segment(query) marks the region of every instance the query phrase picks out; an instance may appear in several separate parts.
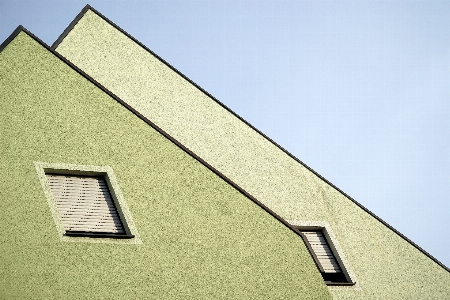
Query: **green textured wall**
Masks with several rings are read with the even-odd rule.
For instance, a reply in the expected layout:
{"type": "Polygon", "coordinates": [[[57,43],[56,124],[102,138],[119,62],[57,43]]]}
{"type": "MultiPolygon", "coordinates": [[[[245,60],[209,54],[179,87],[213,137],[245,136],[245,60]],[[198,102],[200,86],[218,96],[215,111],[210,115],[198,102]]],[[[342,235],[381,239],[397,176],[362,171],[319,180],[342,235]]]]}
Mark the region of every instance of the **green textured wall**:
{"type": "Polygon", "coordinates": [[[330,295],[301,239],[279,222],[213,173],[73,70],[22,31],[0,54],[0,248],[0,299],[90,299],[94,298],[139,299],[186,299],[248,298],[259,299],[327,299],[330,295]],[[34,165],[33,161],[112,167],[142,240],[139,245],[65,242],[60,239],[34,165]]]}
{"type": "Polygon", "coordinates": [[[91,11],[88,11],[58,47],[57,51],[74,63],[217,169],[284,218],[293,222],[324,221],[329,224],[341,246],[357,284],[353,287],[339,287],[329,288],[334,298],[359,299],[377,298],[382,299],[426,298],[439,299],[450,297],[450,273],[444,269],[344,196],[280,150],[169,68],[148,52],[91,11]]]}

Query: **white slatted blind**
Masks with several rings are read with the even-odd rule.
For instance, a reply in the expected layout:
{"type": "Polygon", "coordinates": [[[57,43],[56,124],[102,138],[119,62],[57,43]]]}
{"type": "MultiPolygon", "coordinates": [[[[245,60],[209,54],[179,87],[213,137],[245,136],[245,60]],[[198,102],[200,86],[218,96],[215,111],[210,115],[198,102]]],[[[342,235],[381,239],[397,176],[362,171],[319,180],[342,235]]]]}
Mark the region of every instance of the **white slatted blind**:
{"type": "Polygon", "coordinates": [[[319,231],[313,232],[302,232],[306,237],[322,267],[326,273],[340,273],[341,271],[339,265],[334,256],[329,246],[323,233],[319,231]]]}
{"type": "Polygon", "coordinates": [[[70,175],[50,174],[46,174],[47,179],[54,197],[65,231],[75,231],[100,233],[116,233],[121,234],[125,233],[123,226],[104,178],[100,177],[74,176],[70,175]]]}

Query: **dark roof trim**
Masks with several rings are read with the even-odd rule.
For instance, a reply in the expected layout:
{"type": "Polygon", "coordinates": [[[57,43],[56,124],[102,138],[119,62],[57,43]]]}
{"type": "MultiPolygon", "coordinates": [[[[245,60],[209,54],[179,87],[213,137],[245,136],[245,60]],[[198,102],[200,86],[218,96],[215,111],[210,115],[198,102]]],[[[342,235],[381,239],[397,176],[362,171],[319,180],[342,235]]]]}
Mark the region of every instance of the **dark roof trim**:
{"type": "MultiPolygon", "coordinates": [[[[412,245],[450,273],[450,269],[426,251],[405,236],[354,199],[322,176],[310,167],[297,158],[292,154],[256,128],[241,117],[213,96],[175,68],[147,47],[110,20],[88,4],[83,9],[70,24],[52,46],[53,50],[57,48],[58,46],[88,10],[91,10],[115,28],[154,56],[171,69],[221,106],[258,133],[281,150],[290,157],[299,163],[344,196],[350,200],[366,212],[412,245]]],[[[263,207],[273,215],[277,215],[270,210],[258,201],[259,205],[263,207]]],[[[190,153],[199,160],[204,161],[189,150],[190,153]]],[[[242,190],[249,197],[253,199],[249,194],[239,187],[238,190],[242,190]]],[[[203,164],[208,165],[210,169],[215,169],[205,162],[203,164]]],[[[222,173],[221,177],[226,178],[222,173]]],[[[295,231],[290,225],[289,227],[295,231]]],[[[277,219],[282,219],[277,216],[277,219]]],[[[215,172],[220,174],[217,170],[215,172]]],[[[283,223],[287,223],[284,220],[283,223]]]]}
{"type": "Polygon", "coordinates": [[[226,182],[235,188],[240,192],[287,227],[293,232],[299,235],[295,228],[281,217],[255,198],[223,174],[210,165],[205,161],[179,142],[140,113],[128,104],[95,80],[54,50],[33,34],[20,25],[14,32],[14,36],[12,38],[8,38],[6,45],[16,36],[23,31],[66,64],[82,76],[84,77],[122,105],[132,113],[149,125],[184,151],[202,164],[226,182]]]}
{"type": "Polygon", "coordinates": [[[69,33],[75,26],[78,22],[84,15],[89,9],[95,11],[88,3],[82,10],[69,25],[64,31],[52,45],[51,47],[53,50],[57,48],[57,47],[69,33]]]}
{"type": "Polygon", "coordinates": [[[0,46],[0,52],[2,52],[5,47],[22,31],[26,29],[21,25],[19,25],[13,32],[0,46]]]}

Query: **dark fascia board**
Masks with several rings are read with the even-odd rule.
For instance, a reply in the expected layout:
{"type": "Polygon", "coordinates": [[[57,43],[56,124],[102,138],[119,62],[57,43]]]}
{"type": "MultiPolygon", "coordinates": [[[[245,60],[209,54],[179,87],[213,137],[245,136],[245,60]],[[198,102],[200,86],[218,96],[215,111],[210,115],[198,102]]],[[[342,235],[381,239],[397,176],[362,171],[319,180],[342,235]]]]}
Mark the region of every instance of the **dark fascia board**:
{"type": "Polygon", "coordinates": [[[106,88],[69,61],[50,47],[37,37],[22,26],[19,26],[1,46],[6,47],[20,32],[24,32],[40,44],[50,52],[82,76],[99,88],[127,109],[162,135],[210,170],[219,177],[239,191],[242,194],[268,213],[297,235],[300,235],[293,226],[250,194],[223,174],[217,170],[177,140],[171,136],[136,110],[131,106],[106,88]]]}
{"type": "MultiPolygon", "coordinates": [[[[55,50],[58,46],[88,10],[92,11],[141,47],[150,53],[168,67],[197,88],[206,95],[237,118],[270,142],[281,150],[286,154],[333,188],[354,203],[363,210],[402,238],[416,248],[450,273],[450,269],[430,254],[394,228],[354,199],[318,173],[263,133],[225,105],[171,65],[154,52],[106,17],[89,5],[88,3],[52,45],[52,49],[55,50]]],[[[260,206],[266,207],[261,202],[260,206]]],[[[290,225],[289,227],[297,233],[290,225]]],[[[246,196],[250,194],[245,192],[246,196]]],[[[266,210],[270,211],[267,207],[266,210]]],[[[225,177],[223,174],[221,177],[225,177]]]]}
{"type": "Polygon", "coordinates": [[[19,25],[13,32],[0,46],[0,52],[2,52],[5,47],[22,31],[27,30],[21,25],[19,25]]]}
{"type": "MultiPolygon", "coordinates": [[[[75,18],[51,46],[51,47],[54,51],[57,47],[64,39],[88,10],[91,10],[97,13],[99,13],[94,9],[88,4],[87,4],[75,18]]],[[[108,20],[108,22],[112,22],[110,21],[108,20]]]]}

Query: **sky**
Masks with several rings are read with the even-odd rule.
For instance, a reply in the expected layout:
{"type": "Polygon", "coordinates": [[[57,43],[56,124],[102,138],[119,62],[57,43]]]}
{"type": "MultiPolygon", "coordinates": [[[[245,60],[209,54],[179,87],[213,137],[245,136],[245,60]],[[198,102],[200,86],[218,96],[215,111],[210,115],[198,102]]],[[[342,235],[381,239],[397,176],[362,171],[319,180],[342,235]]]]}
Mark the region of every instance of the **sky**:
{"type": "Polygon", "coordinates": [[[141,42],[227,106],[332,183],[410,239],[445,265],[450,266],[450,1],[162,1],[22,1],[0,0],[0,43],[4,41],[18,25],[22,25],[50,46],[87,3],[141,42]]]}

